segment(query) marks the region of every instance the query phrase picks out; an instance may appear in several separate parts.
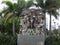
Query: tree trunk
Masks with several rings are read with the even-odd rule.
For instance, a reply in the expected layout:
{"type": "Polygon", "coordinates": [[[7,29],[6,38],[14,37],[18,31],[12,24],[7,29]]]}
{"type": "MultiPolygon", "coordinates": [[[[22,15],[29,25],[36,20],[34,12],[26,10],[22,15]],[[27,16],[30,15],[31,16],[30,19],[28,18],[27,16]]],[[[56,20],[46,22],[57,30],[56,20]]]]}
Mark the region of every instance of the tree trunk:
{"type": "Polygon", "coordinates": [[[13,16],[13,35],[15,35],[15,21],[13,16]]]}
{"type": "Polygon", "coordinates": [[[45,18],[44,23],[44,41],[45,43],[46,35],[46,13],[44,12],[45,17],[43,18],[45,18]]]}
{"type": "Polygon", "coordinates": [[[13,36],[15,36],[15,12],[13,12],[13,23],[12,21],[13,25],[13,36]]]}
{"type": "Polygon", "coordinates": [[[49,35],[51,35],[51,13],[50,15],[50,22],[49,31],[49,35]]]}

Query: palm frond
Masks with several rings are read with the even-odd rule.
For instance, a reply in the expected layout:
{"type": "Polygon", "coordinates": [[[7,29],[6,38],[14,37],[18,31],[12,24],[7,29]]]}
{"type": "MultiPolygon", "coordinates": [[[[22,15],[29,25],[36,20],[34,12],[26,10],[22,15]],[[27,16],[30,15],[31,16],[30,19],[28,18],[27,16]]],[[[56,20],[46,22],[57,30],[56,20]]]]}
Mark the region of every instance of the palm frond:
{"type": "Polygon", "coordinates": [[[1,3],[5,3],[12,11],[14,9],[13,4],[12,2],[8,1],[4,1],[1,3]]]}
{"type": "Polygon", "coordinates": [[[45,0],[36,0],[38,4],[37,5],[42,8],[44,7],[44,3],[42,2],[45,0]]]}
{"type": "Polygon", "coordinates": [[[23,8],[25,7],[25,0],[19,0],[19,2],[18,7],[22,9],[23,8]]]}
{"type": "Polygon", "coordinates": [[[18,8],[18,4],[16,3],[13,4],[14,9],[17,9],[18,8]]]}
{"type": "Polygon", "coordinates": [[[46,0],[45,5],[45,7],[50,8],[57,8],[57,3],[58,5],[57,0],[46,0]]]}
{"type": "Polygon", "coordinates": [[[26,2],[25,0],[25,7],[28,8],[33,5],[33,0],[29,0],[26,2]]]}
{"type": "Polygon", "coordinates": [[[13,11],[9,8],[5,9],[1,12],[4,14],[4,18],[5,17],[10,13],[13,11]]]}
{"type": "Polygon", "coordinates": [[[57,19],[59,17],[56,17],[60,15],[59,14],[56,10],[57,9],[48,11],[48,13],[52,15],[57,19]]]}
{"type": "Polygon", "coordinates": [[[0,16],[2,16],[2,12],[0,12],[0,16]]]}
{"type": "Polygon", "coordinates": [[[54,11],[53,9],[52,14],[56,19],[59,17],[56,17],[60,15],[59,14],[55,9],[54,11]]]}
{"type": "Polygon", "coordinates": [[[5,23],[9,22],[10,20],[13,16],[12,14],[14,13],[10,13],[8,14],[4,17],[5,19],[5,23]]]}

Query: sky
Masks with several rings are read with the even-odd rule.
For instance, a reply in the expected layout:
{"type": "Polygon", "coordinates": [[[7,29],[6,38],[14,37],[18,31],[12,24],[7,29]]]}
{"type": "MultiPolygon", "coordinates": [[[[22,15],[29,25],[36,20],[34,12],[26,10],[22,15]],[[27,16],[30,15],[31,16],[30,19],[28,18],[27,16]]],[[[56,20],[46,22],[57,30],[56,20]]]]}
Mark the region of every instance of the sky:
{"type": "MultiPolygon", "coordinates": [[[[55,19],[53,15],[52,17],[52,30],[54,27],[58,28],[58,25],[60,25],[59,21],[60,23],[60,16],[58,16],[58,19],[55,19]],[[55,26],[54,24],[54,22],[56,22],[55,26]],[[54,20],[54,21],[53,22],[53,20],[54,20]]],[[[46,13],[46,26],[49,30],[49,24],[50,18],[49,20],[49,15],[50,14],[46,13]]],[[[6,5],[1,3],[3,1],[1,0],[0,1],[0,11],[1,11],[6,7],[8,7],[6,5]]],[[[17,4],[17,1],[15,0],[9,0],[12,2],[16,2],[17,4]]],[[[60,10],[58,11],[59,13],[60,11],[60,10]]]]}

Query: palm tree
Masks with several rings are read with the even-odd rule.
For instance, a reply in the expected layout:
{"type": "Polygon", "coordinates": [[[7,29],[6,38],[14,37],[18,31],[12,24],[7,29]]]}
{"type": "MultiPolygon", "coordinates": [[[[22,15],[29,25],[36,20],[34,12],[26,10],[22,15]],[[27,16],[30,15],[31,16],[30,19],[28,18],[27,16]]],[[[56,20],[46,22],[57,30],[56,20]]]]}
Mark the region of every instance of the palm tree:
{"type": "Polygon", "coordinates": [[[15,17],[20,15],[23,9],[26,9],[30,7],[33,3],[33,2],[34,1],[30,0],[26,2],[25,0],[18,0],[18,3],[13,3],[9,1],[3,1],[3,3],[4,3],[9,7],[5,9],[1,12],[4,13],[4,17],[6,17],[6,21],[4,22],[7,22],[12,16],[13,22],[13,27],[12,25],[13,29],[13,35],[15,35],[15,17]]]}
{"type": "Polygon", "coordinates": [[[3,1],[3,3],[4,3],[9,7],[7,8],[6,8],[1,12],[4,13],[4,16],[6,20],[5,23],[10,19],[14,19],[11,21],[13,21],[13,27],[12,25],[13,29],[13,35],[15,35],[15,24],[14,17],[15,19],[16,14],[17,13],[15,13],[17,8],[17,4],[15,3],[13,3],[9,1],[3,1]]]}
{"type": "Polygon", "coordinates": [[[2,14],[0,11],[0,33],[2,30],[2,25],[3,27],[2,23],[3,25],[2,21],[3,23],[2,14]]]}
{"type": "MultiPolygon", "coordinates": [[[[36,0],[37,2],[37,6],[42,8],[44,13],[48,12],[50,15],[50,36],[51,34],[51,15],[53,15],[56,19],[57,17],[58,12],[56,11],[57,7],[57,0],[46,0],[44,3],[44,0],[36,0]]],[[[45,25],[46,27],[46,22],[45,25]]]]}

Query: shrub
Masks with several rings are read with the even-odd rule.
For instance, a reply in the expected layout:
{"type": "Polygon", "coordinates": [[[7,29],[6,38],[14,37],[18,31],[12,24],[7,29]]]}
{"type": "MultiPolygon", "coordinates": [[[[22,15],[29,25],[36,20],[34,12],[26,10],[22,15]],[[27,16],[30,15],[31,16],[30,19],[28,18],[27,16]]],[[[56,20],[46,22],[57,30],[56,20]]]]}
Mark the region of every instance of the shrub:
{"type": "Polygon", "coordinates": [[[60,45],[60,37],[54,36],[48,36],[45,41],[45,45],[60,45]]]}
{"type": "Polygon", "coordinates": [[[16,36],[13,36],[5,34],[0,34],[0,45],[16,45],[17,44],[16,41],[16,36]]]}

